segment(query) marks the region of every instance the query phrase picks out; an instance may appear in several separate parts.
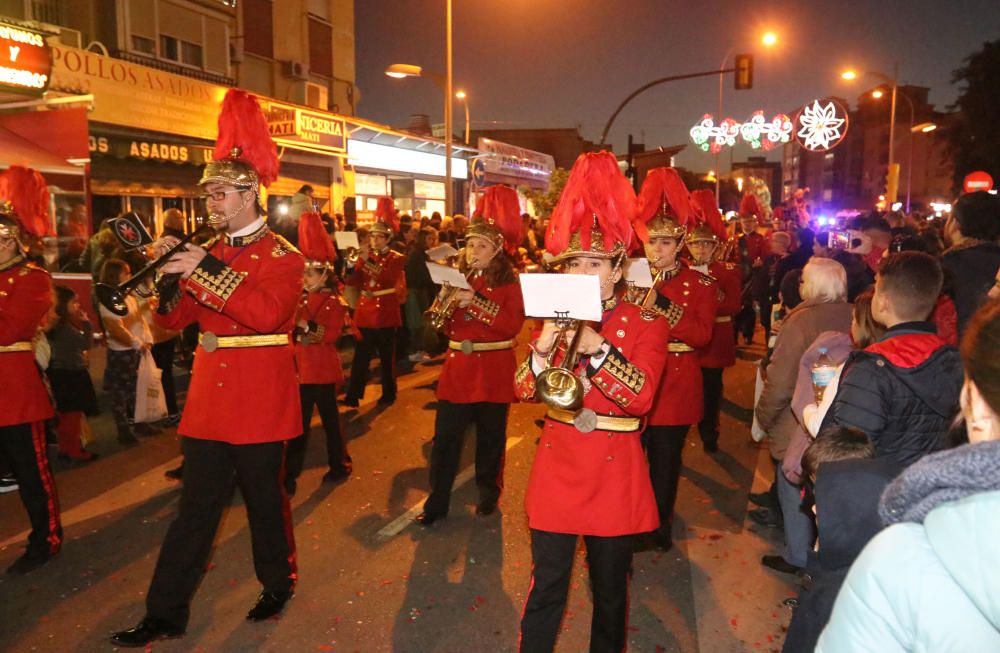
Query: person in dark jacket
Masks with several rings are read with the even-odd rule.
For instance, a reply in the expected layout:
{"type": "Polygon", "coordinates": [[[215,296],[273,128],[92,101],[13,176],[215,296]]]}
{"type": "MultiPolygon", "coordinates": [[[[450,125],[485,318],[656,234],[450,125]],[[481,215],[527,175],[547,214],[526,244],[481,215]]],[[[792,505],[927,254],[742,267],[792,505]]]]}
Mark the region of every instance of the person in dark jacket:
{"type": "Polygon", "coordinates": [[[867,348],[852,353],[847,360],[837,393],[820,430],[835,426],[849,426],[860,429],[870,437],[879,456],[889,457],[902,466],[908,466],[923,456],[945,447],[948,427],[958,410],[963,375],[958,351],[937,336],[933,323],[926,321],[935,306],[943,281],[941,266],[933,257],[921,252],[902,252],[883,259],[877,276],[872,307],[873,317],[888,328],[883,336],[867,348]]]}
{"type": "MultiPolygon", "coordinates": [[[[782,649],[783,653],[797,653],[813,650],[823,628],[829,620],[836,597],[852,564],[864,547],[882,528],[878,507],[882,492],[900,471],[900,467],[889,458],[872,459],[875,451],[865,434],[854,429],[840,427],[823,432],[803,457],[803,474],[812,479],[814,506],[818,536],[816,550],[809,552],[803,582],[782,649]]],[[[802,508],[809,510],[805,500],[802,508]]]]}
{"type": "Polygon", "coordinates": [[[951,290],[957,313],[958,336],[961,337],[973,313],[985,302],[1000,262],[1000,197],[983,191],[962,195],[955,205],[954,211],[945,226],[945,236],[952,246],[942,255],[942,265],[951,282],[951,290]]]}

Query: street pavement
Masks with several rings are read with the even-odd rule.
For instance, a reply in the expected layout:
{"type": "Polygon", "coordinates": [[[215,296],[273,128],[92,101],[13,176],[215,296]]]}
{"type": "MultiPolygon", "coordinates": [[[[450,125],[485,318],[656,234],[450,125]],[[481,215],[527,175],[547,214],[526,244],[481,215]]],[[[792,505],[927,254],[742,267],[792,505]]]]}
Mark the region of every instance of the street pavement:
{"type": "MultiPolygon", "coordinates": [[[[245,509],[237,491],[219,529],[213,557],[192,605],[192,618],[185,638],[155,643],[151,649],[165,652],[214,651],[516,652],[519,618],[528,587],[531,559],[523,496],[544,408],[522,403],[512,407],[501,512],[485,518],[475,516],[476,491],[471,477],[472,437],[467,443],[449,517],[427,529],[412,523],[426,494],[428,461],[434,421],[434,386],[442,364],[439,358],[400,378],[399,401],[386,408],[377,405],[379,386],[371,384],[359,410],[341,411],[356,471],[345,484],[322,485],[323,439],[316,419],[293,510],[299,569],[297,592],[281,617],[256,625],[243,620],[260,589],[254,575],[245,509]]],[[[748,438],[753,386],[752,359],[760,357],[761,348],[748,348],[726,376],[720,454],[704,454],[695,429],[688,434],[673,551],[636,554],[631,588],[630,651],[641,653],[779,651],[790,614],[782,601],[795,594],[792,579],[760,567],[760,555],[780,549],[780,534],[747,521],[747,491],[765,489],[771,468],[766,449],[748,438]]],[[[179,462],[179,440],[172,429],[130,448],[119,448],[111,436],[101,437],[95,448],[106,454],[92,464],[56,469],[66,537],[61,555],[26,578],[0,577],[0,651],[111,651],[108,633],[134,625],[144,614],[144,597],[160,545],[177,505],[179,486],[162,475],[179,462]]],[[[571,652],[587,650],[591,608],[585,560],[580,548],[558,651],[571,652]]],[[[4,568],[19,555],[26,535],[26,518],[15,494],[0,495],[0,563],[4,568]]]]}

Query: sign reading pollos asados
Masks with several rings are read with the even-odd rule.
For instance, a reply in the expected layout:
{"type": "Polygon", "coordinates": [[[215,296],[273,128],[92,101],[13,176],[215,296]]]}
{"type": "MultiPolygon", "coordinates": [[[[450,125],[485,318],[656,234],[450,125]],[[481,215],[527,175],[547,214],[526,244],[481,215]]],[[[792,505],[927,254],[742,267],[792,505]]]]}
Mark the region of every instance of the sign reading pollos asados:
{"type": "Polygon", "coordinates": [[[51,52],[42,33],[22,27],[0,22],[0,87],[36,94],[41,94],[48,88],[51,74],[52,62],[51,52]]]}

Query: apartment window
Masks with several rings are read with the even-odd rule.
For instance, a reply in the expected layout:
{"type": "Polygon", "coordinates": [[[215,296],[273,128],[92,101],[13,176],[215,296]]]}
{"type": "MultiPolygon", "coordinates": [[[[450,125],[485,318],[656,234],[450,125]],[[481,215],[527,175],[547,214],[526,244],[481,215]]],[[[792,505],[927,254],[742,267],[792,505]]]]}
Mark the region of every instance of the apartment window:
{"type": "Polygon", "coordinates": [[[244,0],[242,4],[243,18],[244,50],[250,53],[273,59],[273,10],[271,0],[244,0]]]}
{"type": "Polygon", "coordinates": [[[160,58],[192,66],[201,68],[203,64],[203,49],[200,45],[165,35],[160,35],[160,58]]]}
{"type": "Polygon", "coordinates": [[[203,51],[202,46],[192,43],[184,41],[180,41],[181,49],[181,63],[201,68],[203,65],[203,51]]]}
{"type": "Polygon", "coordinates": [[[154,56],[156,55],[156,42],[152,39],[137,35],[132,35],[132,50],[139,53],[154,56]]]}
{"type": "Polygon", "coordinates": [[[308,22],[309,42],[309,62],[310,72],[329,77],[333,77],[332,52],[332,28],[329,24],[310,17],[308,22]]]}
{"type": "Polygon", "coordinates": [[[29,14],[27,19],[58,25],[62,25],[62,13],[60,10],[60,0],[31,0],[28,4],[29,14]]]}

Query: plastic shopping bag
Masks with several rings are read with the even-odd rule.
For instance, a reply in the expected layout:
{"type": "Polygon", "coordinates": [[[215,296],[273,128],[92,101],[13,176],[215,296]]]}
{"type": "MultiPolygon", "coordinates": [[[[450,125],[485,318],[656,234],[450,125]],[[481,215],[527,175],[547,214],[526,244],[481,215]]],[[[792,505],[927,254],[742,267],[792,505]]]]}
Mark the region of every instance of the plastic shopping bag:
{"type": "Polygon", "coordinates": [[[151,353],[147,350],[143,350],[140,360],[137,373],[136,396],[134,420],[137,423],[145,423],[158,421],[167,415],[167,411],[164,393],[162,386],[162,372],[156,365],[151,353]]]}
{"type": "MultiPolygon", "coordinates": [[[[754,416],[752,421],[751,430],[751,436],[755,442],[761,442],[768,436],[759,425],[756,415],[756,410],[754,410],[754,416]]],[[[754,409],[755,409],[761,395],[763,390],[764,383],[760,366],[758,365],[756,369],[756,374],[754,394],[754,409]]]]}

